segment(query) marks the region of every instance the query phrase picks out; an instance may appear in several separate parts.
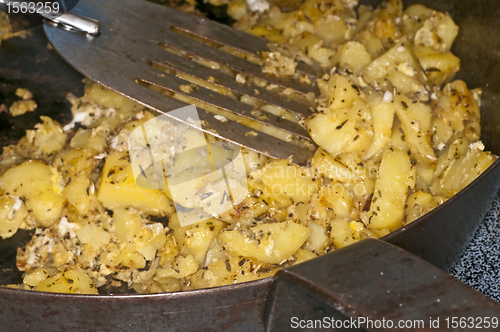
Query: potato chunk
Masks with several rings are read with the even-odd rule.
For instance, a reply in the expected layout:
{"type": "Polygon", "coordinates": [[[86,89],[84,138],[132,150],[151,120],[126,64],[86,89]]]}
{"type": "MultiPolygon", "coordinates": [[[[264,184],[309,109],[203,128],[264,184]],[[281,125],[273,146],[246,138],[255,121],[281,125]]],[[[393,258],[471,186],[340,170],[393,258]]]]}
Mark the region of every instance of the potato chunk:
{"type": "Polygon", "coordinates": [[[435,208],[445,201],[445,199],[439,196],[434,196],[426,192],[420,190],[413,193],[407,200],[405,212],[405,224],[412,222],[435,208]]]}
{"type": "Polygon", "coordinates": [[[262,52],[262,56],[265,64],[263,68],[263,72],[268,74],[272,74],[278,76],[289,76],[295,73],[295,68],[297,64],[294,60],[285,56],[280,54],[280,52],[262,52]]]}
{"type": "Polygon", "coordinates": [[[93,182],[92,185],[86,174],[80,173],[79,175],[72,179],[72,181],[68,184],[64,190],[64,194],[70,204],[74,206],[78,212],[82,215],[88,213],[91,206],[94,187],[93,182]]]}
{"type": "Polygon", "coordinates": [[[16,233],[23,220],[28,216],[28,212],[26,207],[24,203],[20,198],[13,196],[0,196],[0,237],[5,238],[10,237],[16,233]]]}
{"type": "Polygon", "coordinates": [[[338,248],[342,248],[352,243],[356,242],[353,232],[349,225],[349,222],[343,219],[335,219],[330,222],[331,227],[330,236],[334,244],[338,248]]]}
{"type": "Polygon", "coordinates": [[[335,158],[324,150],[320,148],[316,152],[311,161],[311,165],[322,175],[332,180],[342,182],[353,182],[357,178],[359,174],[356,169],[352,169],[346,165],[342,162],[341,157],[335,158]]]}
{"type": "Polygon", "coordinates": [[[433,140],[435,145],[445,144],[452,134],[458,134],[462,133],[471,142],[477,141],[480,137],[481,130],[480,121],[480,111],[478,102],[474,97],[472,93],[468,88],[465,82],[457,80],[446,85],[443,89],[443,94],[439,99],[436,108],[436,118],[442,121],[440,125],[445,128],[436,128],[433,140]],[[446,135],[443,132],[450,132],[451,134],[446,135]]]}
{"type": "Polygon", "coordinates": [[[253,239],[246,236],[240,230],[236,229],[229,231],[224,231],[220,233],[219,238],[233,254],[241,256],[252,257],[257,259],[265,263],[276,264],[288,259],[292,255],[301,247],[313,231],[308,228],[292,222],[288,221],[280,223],[265,224],[249,228],[254,235],[253,239]]]}
{"type": "Polygon", "coordinates": [[[454,41],[458,34],[458,28],[453,21],[449,14],[435,11],[424,23],[422,27],[415,33],[415,45],[420,46],[420,45],[433,48],[439,51],[444,52],[449,51],[454,41]]]}
{"type": "Polygon", "coordinates": [[[82,294],[98,294],[98,290],[91,279],[85,271],[75,269],[60,273],[46,279],[38,283],[35,289],[38,291],[52,292],[57,293],[82,294]]]}
{"type": "Polygon", "coordinates": [[[32,287],[36,287],[40,282],[48,278],[50,275],[49,271],[47,269],[39,267],[40,268],[37,268],[32,272],[28,274],[23,278],[23,282],[28,285],[32,287]]]}
{"type": "Polygon", "coordinates": [[[105,87],[97,83],[93,82],[93,84],[89,84],[86,88],[85,95],[87,99],[94,101],[98,104],[108,108],[121,109],[119,110],[126,112],[143,110],[143,106],[139,104],[135,101],[105,87]]]}
{"type": "Polygon", "coordinates": [[[498,158],[489,152],[485,152],[473,147],[466,154],[459,158],[452,160],[447,169],[432,182],[431,187],[431,192],[436,195],[440,195],[446,197],[451,197],[467,186],[491,165],[498,158]]]}
{"type": "Polygon", "coordinates": [[[353,207],[353,201],[346,187],[340,183],[336,182],[332,182],[323,186],[322,186],[319,192],[315,195],[314,195],[309,203],[309,213],[311,221],[326,228],[329,221],[335,216],[341,218],[349,218],[351,215],[353,207]]]}
{"type": "Polygon", "coordinates": [[[333,58],[333,64],[339,63],[338,64],[342,69],[347,65],[357,74],[361,72],[371,61],[371,57],[366,49],[362,44],[358,42],[353,41],[345,44],[341,46],[333,58]]]}
{"type": "Polygon", "coordinates": [[[54,161],[53,166],[58,168],[66,180],[72,179],[81,173],[87,176],[91,173],[94,168],[98,165],[98,160],[94,158],[96,151],[92,149],[75,148],[66,152],[59,158],[54,161]]]}
{"type": "Polygon", "coordinates": [[[431,127],[432,109],[426,104],[412,100],[404,96],[396,95],[394,100],[396,113],[401,122],[401,126],[405,135],[405,141],[408,143],[410,150],[417,161],[422,162],[431,163],[436,161],[436,157],[431,144],[431,127]]]}
{"type": "Polygon", "coordinates": [[[189,226],[181,227],[177,214],[171,214],[169,221],[169,228],[174,229],[174,235],[180,248],[184,254],[191,254],[197,260],[199,264],[204,264],[207,252],[220,231],[225,227],[225,223],[214,218],[209,219],[189,226]]]}
{"type": "Polygon", "coordinates": [[[105,151],[107,143],[107,137],[109,133],[108,127],[103,125],[93,129],[79,129],[78,131],[72,139],[69,145],[73,148],[89,148],[94,150],[98,153],[102,153],[105,151]]]}
{"type": "Polygon", "coordinates": [[[13,103],[9,109],[10,114],[15,117],[18,116],[25,114],[25,113],[34,111],[37,107],[37,105],[35,101],[31,100],[20,100],[22,101],[17,101],[13,103]]]}
{"type": "MultiPolygon", "coordinates": [[[[321,147],[334,156],[347,152],[355,152],[359,154],[364,154],[371,144],[371,140],[373,133],[373,125],[372,112],[369,106],[364,102],[358,99],[353,103],[352,107],[336,110],[326,109],[321,113],[317,113],[308,118],[306,123],[312,139],[321,147]]],[[[348,100],[341,99],[340,102],[345,101],[347,104],[348,100]]]]}
{"type": "Polygon", "coordinates": [[[192,255],[183,256],[181,255],[176,258],[175,262],[173,262],[172,267],[166,267],[157,269],[156,274],[159,278],[185,278],[191,275],[197,271],[199,266],[198,262],[195,259],[192,255]]]}
{"type": "Polygon", "coordinates": [[[388,228],[394,230],[402,226],[406,199],[407,197],[408,187],[414,188],[416,179],[415,168],[412,164],[410,157],[403,151],[396,148],[390,148],[384,152],[370,208],[367,217],[367,223],[369,228],[378,229],[388,228]]]}
{"type": "Polygon", "coordinates": [[[404,11],[403,20],[403,25],[402,30],[405,35],[409,35],[414,37],[415,33],[421,28],[426,20],[431,16],[434,11],[421,4],[416,4],[408,6],[404,11]]]}
{"type": "Polygon", "coordinates": [[[328,96],[328,106],[331,110],[335,110],[347,108],[351,108],[356,100],[361,100],[364,98],[364,94],[347,78],[340,75],[336,74],[331,76],[326,86],[326,90],[322,91],[322,95],[328,96]]]}
{"type": "Polygon", "coordinates": [[[263,263],[250,258],[240,257],[232,257],[227,259],[219,260],[208,265],[206,269],[200,269],[189,278],[189,284],[183,288],[184,290],[206,288],[250,281],[272,276],[273,276],[279,268],[269,268],[263,263]]]}
{"type": "Polygon", "coordinates": [[[295,202],[307,202],[312,195],[316,193],[318,189],[318,185],[312,175],[310,170],[290,164],[284,160],[277,161],[273,161],[265,167],[262,181],[266,187],[266,192],[270,191],[272,195],[284,195],[290,197],[295,202]]]}
{"type": "Polygon", "coordinates": [[[413,49],[415,55],[429,78],[434,84],[439,86],[450,81],[453,77],[460,69],[460,59],[450,52],[439,52],[432,48],[423,46],[418,46],[413,49]]]}
{"type": "Polygon", "coordinates": [[[50,154],[57,151],[63,148],[66,142],[66,135],[63,131],[62,126],[57,122],[46,116],[41,116],[43,123],[35,126],[37,129],[35,133],[34,142],[35,146],[41,149],[43,153],[50,154]]]}
{"type": "Polygon", "coordinates": [[[392,93],[387,92],[382,96],[378,96],[371,98],[368,102],[372,110],[373,118],[373,126],[374,132],[372,142],[369,148],[363,156],[365,160],[373,157],[380,152],[391,139],[392,129],[394,120],[395,110],[392,93]]]}
{"type": "Polygon", "coordinates": [[[393,86],[401,93],[405,95],[409,93],[416,95],[418,100],[425,101],[429,100],[429,95],[425,85],[428,79],[412,52],[409,41],[404,38],[384,54],[370,63],[363,71],[363,77],[365,81],[386,91],[392,91],[393,86]],[[391,82],[388,85],[387,81],[391,82]]]}
{"type": "Polygon", "coordinates": [[[53,172],[50,166],[38,161],[29,160],[21,164],[6,171],[0,178],[0,189],[9,194],[25,198],[27,209],[32,212],[38,224],[45,227],[49,227],[60,218],[62,209],[65,203],[66,199],[60,192],[57,194],[55,190],[59,191],[57,183],[53,181],[53,172]]]}
{"type": "Polygon", "coordinates": [[[334,181],[337,181],[346,184],[350,192],[354,198],[362,199],[362,197],[369,195],[373,192],[374,185],[374,181],[372,178],[372,172],[378,168],[373,163],[363,162],[361,158],[354,153],[348,153],[342,154],[334,158],[323,150],[322,149],[318,149],[312,160],[312,166],[322,175],[334,181]]]}
{"type": "Polygon", "coordinates": [[[102,202],[104,206],[110,209],[132,207],[143,210],[151,214],[160,215],[165,215],[175,211],[172,203],[161,190],[144,189],[138,186],[135,181],[132,169],[130,165],[128,153],[124,152],[116,151],[106,157],[105,165],[102,172],[101,183],[98,192],[98,199],[102,202]]]}
{"type": "Polygon", "coordinates": [[[21,98],[24,100],[32,100],[34,96],[32,92],[26,89],[22,88],[17,88],[15,94],[16,96],[21,98]]]}
{"type": "MultiPolygon", "coordinates": [[[[117,208],[114,212],[112,224],[112,230],[116,238],[116,242],[119,246],[119,252],[112,253],[115,250],[111,250],[111,259],[117,261],[112,256],[121,257],[121,264],[133,268],[144,268],[147,261],[151,261],[155,258],[157,251],[161,250],[167,241],[166,230],[161,223],[149,223],[145,216],[137,210],[133,208],[125,209],[121,208],[117,208]]],[[[105,234],[99,229],[94,228],[93,232],[87,232],[87,237],[97,243],[103,239],[105,234]]],[[[92,231],[92,229],[87,230],[92,231]]]]}
{"type": "Polygon", "coordinates": [[[309,237],[304,246],[304,250],[305,249],[320,253],[323,252],[323,253],[329,242],[329,238],[326,231],[326,228],[317,224],[311,221],[308,226],[312,231],[309,237]]]}

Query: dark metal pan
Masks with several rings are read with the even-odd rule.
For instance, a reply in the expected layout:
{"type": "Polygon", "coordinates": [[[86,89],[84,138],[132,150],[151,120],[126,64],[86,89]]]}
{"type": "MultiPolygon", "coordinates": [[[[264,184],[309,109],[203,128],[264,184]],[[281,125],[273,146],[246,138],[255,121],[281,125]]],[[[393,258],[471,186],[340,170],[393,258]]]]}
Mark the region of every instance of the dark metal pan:
{"type": "MultiPolygon", "coordinates": [[[[366,317],[394,319],[429,318],[458,316],[471,317],[500,315],[499,305],[467,287],[425,261],[446,270],[467,245],[487,210],[500,183],[500,169],[498,160],[475,181],[446,203],[409,225],[383,238],[385,242],[367,240],[278,273],[274,278],[218,288],[177,293],[142,295],[75,295],[32,292],[0,288],[0,325],[2,331],[49,331],[62,330],[129,331],[142,330],[233,331],[290,330],[292,317],[306,319],[366,317]]],[[[71,114],[64,98],[69,91],[81,95],[81,77],[53,52],[49,50],[41,28],[32,29],[32,36],[25,40],[17,38],[2,42],[0,49],[0,103],[12,103],[9,99],[16,87],[22,85],[34,91],[39,107],[38,111],[16,119],[0,112],[0,146],[14,142],[24,135],[24,130],[32,128],[42,113],[53,117],[62,122],[69,122],[71,114]]],[[[482,110],[483,141],[489,151],[500,155],[500,114],[497,110],[499,106],[500,80],[500,11],[495,0],[451,0],[436,2],[432,0],[406,0],[405,5],[421,3],[441,11],[448,11],[461,28],[453,52],[462,59],[462,69],[458,77],[465,80],[472,87],[482,87],[484,91],[482,110]]],[[[21,275],[15,270],[15,250],[30,234],[20,233],[13,238],[0,244],[0,284],[20,282],[21,275]]],[[[379,1],[361,1],[376,5],[379,1]]]]}

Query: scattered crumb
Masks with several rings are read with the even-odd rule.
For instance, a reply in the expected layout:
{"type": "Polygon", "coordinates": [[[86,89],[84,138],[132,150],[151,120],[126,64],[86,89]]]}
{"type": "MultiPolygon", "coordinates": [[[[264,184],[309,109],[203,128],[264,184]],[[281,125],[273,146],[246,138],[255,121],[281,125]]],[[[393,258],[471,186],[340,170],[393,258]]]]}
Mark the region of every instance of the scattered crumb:
{"type": "Polygon", "coordinates": [[[239,72],[236,76],[236,82],[241,83],[246,83],[246,79],[245,79],[244,75],[240,74],[239,72]]]}
{"type": "Polygon", "coordinates": [[[474,142],[469,144],[469,148],[472,150],[478,150],[482,151],[486,148],[485,147],[481,140],[474,142]]]}
{"type": "Polygon", "coordinates": [[[302,75],[299,77],[299,81],[306,84],[310,84],[312,83],[308,75],[302,75]]]}
{"type": "Polygon", "coordinates": [[[25,113],[34,111],[37,107],[37,104],[32,100],[24,100],[20,101],[17,101],[13,103],[9,110],[9,111],[13,117],[18,116],[25,114],[25,113]]]}
{"type": "Polygon", "coordinates": [[[479,107],[481,107],[481,102],[482,90],[481,88],[471,89],[470,91],[473,97],[476,101],[479,107]]]}
{"type": "Polygon", "coordinates": [[[186,84],[188,85],[180,85],[179,87],[182,92],[189,94],[193,93],[195,90],[191,84],[186,84]]]}
{"type": "Polygon", "coordinates": [[[29,90],[22,88],[17,88],[15,95],[23,99],[24,100],[32,100],[34,96],[33,95],[29,90]]]}
{"type": "Polygon", "coordinates": [[[228,121],[224,116],[218,115],[214,115],[214,118],[224,123],[228,121]]]}
{"type": "Polygon", "coordinates": [[[398,65],[397,70],[401,72],[405,75],[410,77],[414,77],[417,73],[416,69],[409,63],[407,62],[405,62],[398,65]]]}
{"type": "Polygon", "coordinates": [[[245,133],[245,136],[258,136],[258,133],[254,131],[249,131],[245,133]]]}
{"type": "Polygon", "coordinates": [[[13,284],[10,284],[3,286],[4,287],[12,289],[19,289],[20,287],[20,285],[13,284]]]}
{"type": "Polygon", "coordinates": [[[270,9],[270,3],[265,0],[247,0],[247,2],[248,6],[251,11],[263,12],[270,9]]]}
{"type": "Polygon", "coordinates": [[[107,155],[107,153],[105,152],[102,153],[96,156],[94,156],[94,159],[96,159],[100,160],[106,157],[107,155]]]}
{"type": "Polygon", "coordinates": [[[283,55],[279,52],[264,52],[260,53],[265,64],[263,68],[263,72],[265,73],[283,77],[292,75],[295,73],[295,69],[298,63],[293,59],[283,55]]]}
{"type": "Polygon", "coordinates": [[[0,113],[7,112],[8,110],[7,106],[4,104],[0,104],[0,113]]]}

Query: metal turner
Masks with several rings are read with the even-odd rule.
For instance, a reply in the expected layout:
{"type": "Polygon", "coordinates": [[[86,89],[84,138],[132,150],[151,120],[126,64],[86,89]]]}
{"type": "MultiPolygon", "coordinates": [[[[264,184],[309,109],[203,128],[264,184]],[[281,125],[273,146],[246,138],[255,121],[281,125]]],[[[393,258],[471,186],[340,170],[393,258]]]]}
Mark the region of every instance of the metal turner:
{"type": "MultiPolygon", "coordinates": [[[[99,21],[100,35],[94,36],[80,32],[70,32],[50,24],[45,24],[45,32],[53,46],[62,57],[84,75],[160,113],[167,113],[188,105],[143,85],[153,85],[203,102],[288,132],[308,142],[309,148],[259,132],[255,135],[247,135],[252,129],[234,121],[220,121],[212,114],[202,110],[198,112],[203,125],[203,130],[216,136],[272,157],[287,159],[298,165],[305,165],[314,152],[314,145],[303,126],[274,115],[269,115],[267,120],[262,120],[252,114],[253,107],[240,101],[201,87],[188,94],[179,87],[191,83],[157,68],[172,69],[205,80],[209,79],[215,84],[229,89],[239,94],[247,95],[305,117],[310,114],[309,106],[294,101],[283,95],[248,83],[238,83],[233,76],[197,63],[186,58],[166,51],[165,46],[222,64],[236,71],[251,75],[283,87],[290,87],[301,93],[316,92],[316,86],[289,79],[263,73],[260,66],[177,32],[181,30],[214,42],[234,48],[253,55],[268,49],[266,40],[231,28],[219,23],[145,1],[131,0],[81,0],[71,12],[99,21]]],[[[314,69],[304,63],[299,63],[296,70],[314,76],[314,69]]]]}

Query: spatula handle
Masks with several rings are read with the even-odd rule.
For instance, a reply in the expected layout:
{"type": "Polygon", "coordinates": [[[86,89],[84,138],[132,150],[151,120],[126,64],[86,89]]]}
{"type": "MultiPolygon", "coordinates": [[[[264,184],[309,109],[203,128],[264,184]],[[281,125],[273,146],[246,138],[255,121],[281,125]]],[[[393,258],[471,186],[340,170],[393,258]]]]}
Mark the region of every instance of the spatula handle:
{"type": "Polygon", "coordinates": [[[74,14],[70,12],[64,14],[56,17],[50,17],[50,15],[41,15],[53,22],[64,26],[73,29],[84,32],[91,35],[99,35],[99,22],[90,18],[74,14]]]}
{"type": "Polygon", "coordinates": [[[279,271],[275,277],[268,301],[266,316],[266,327],[268,331],[282,331],[295,326],[304,328],[308,321],[319,321],[321,326],[351,326],[343,330],[354,331],[391,331],[416,330],[416,328],[403,327],[396,325],[407,322],[418,324],[421,331],[428,331],[437,328],[455,330],[453,319],[457,319],[469,327],[471,320],[474,327],[490,331],[498,331],[498,321],[500,317],[500,304],[471,288],[435,266],[404,250],[379,240],[367,239],[304,263],[279,271]],[[495,322],[494,326],[489,322],[492,318],[495,322]]]}
{"type": "Polygon", "coordinates": [[[4,4],[8,9],[11,14],[24,14],[39,15],[50,21],[63,26],[68,29],[80,31],[92,35],[99,35],[99,22],[90,18],[74,14],[68,11],[63,0],[56,1],[36,2],[33,0],[0,0],[0,4],[4,4]]]}

